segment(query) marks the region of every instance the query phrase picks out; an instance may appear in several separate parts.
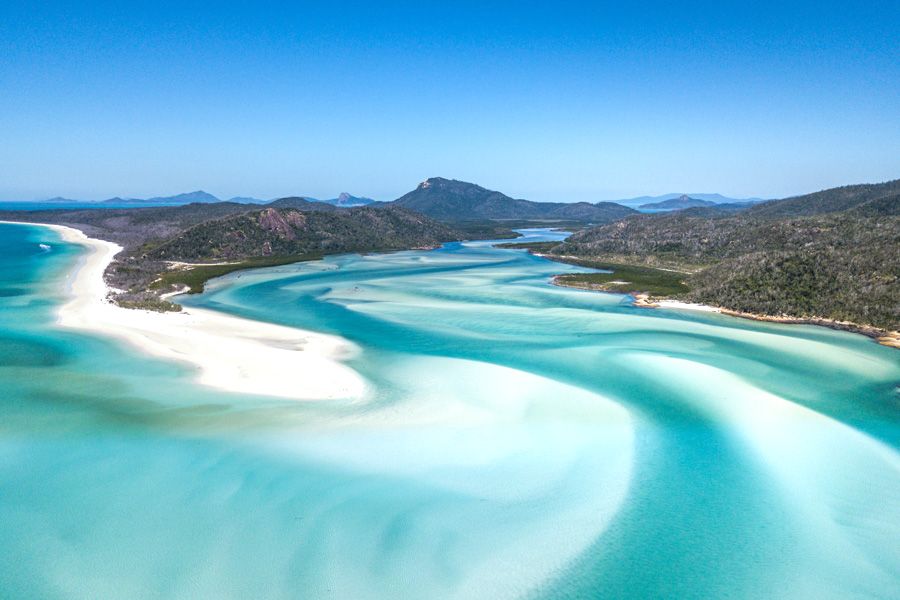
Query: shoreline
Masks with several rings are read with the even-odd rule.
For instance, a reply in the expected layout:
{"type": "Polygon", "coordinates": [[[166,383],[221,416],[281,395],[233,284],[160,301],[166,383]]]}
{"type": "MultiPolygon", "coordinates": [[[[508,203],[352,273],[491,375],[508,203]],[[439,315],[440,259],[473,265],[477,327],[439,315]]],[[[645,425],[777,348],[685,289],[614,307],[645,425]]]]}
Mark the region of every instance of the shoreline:
{"type": "Polygon", "coordinates": [[[362,376],[341,361],[356,355],[358,347],[339,337],[237,317],[207,309],[188,307],[179,312],[158,312],[120,307],[109,300],[110,290],[103,277],[107,267],[122,249],[118,244],[89,237],[78,229],[60,225],[15,222],[19,224],[47,227],[59,234],[63,242],[81,245],[87,249],[78,264],[67,276],[69,298],[59,309],[56,322],[63,327],[82,330],[121,340],[149,355],[178,362],[192,368],[195,383],[228,392],[304,400],[357,399],[364,395],[366,386],[362,376]]]}
{"type": "MultiPolygon", "coordinates": [[[[689,310],[704,312],[712,312],[755,321],[779,323],[790,325],[812,325],[859,334],[871,338],[881,345],[900,350],[900,332],[884,330],[879,328],[845,321],[839,321],[832,319],[813,317],[809,318],[780,315],[769,315],[757,313],[750,313],[716,306],[694,303],[690,303],[669,299],[652,299],[648,294],[640,293],[625,294],[634,297],[632,305],[641,308],[654,308],[689,310]]],[[[621,293],[602,290],[584,286],[567,285],[558,281],[559,275],[552,277],[551,284],[556,286],[604,293],[621,293]]]]}

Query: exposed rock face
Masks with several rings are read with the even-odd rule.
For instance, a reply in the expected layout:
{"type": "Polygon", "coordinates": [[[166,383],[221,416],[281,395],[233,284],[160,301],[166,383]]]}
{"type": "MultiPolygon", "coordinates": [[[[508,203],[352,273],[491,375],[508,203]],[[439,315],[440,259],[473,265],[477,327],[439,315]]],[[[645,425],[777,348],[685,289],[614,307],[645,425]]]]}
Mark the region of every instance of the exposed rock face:
{"type": "Polygon", "coordinates": [[[263,209],[211,220],[189,228],[148,251],[142,249],[144,257],[155,260],[200,261],[238,260],[249,257],[401,249],[436,246],[445,241],[460,239],[460,234],[419,214],[396,207],[369,208],[365,207],[334,211],[301,211],[268,207],[263,209]]]}
{"type": "Polygon", "coordinates": [[[283,240],[292,240],[296,237],[290,224],[278,210],[273,208],[269,208],[260,212],[259,217],[259,223],[261,228],[274,233],[283,240]]]}

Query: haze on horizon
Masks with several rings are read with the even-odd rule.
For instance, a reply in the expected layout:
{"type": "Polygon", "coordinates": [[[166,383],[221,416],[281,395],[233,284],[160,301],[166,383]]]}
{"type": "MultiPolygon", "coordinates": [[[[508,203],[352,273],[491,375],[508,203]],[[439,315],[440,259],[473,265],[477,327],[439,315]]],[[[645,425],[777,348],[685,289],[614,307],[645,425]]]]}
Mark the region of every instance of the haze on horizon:
{"type": "Polygon", "coordinates": [[[0,199],[146,197],[204,189],[220,197],[245,196],[268,198],[297,194],[328,198],[343,191],[384,200],[394,199],[432,175],[465,180],[530,200],[593,201],[676,192],[716,192],[735,197],[782,197],[850,183],[883,181],[900,177],[900,70],[896,41],[900,4],[876,1],[849,6],[838,2],[758,3],[751,5],[644,3],[635,8],[612,3],[492,4],[457,2],[450,9],[410,2],[344,2],[288,8],[273,3],[239,7],[196,4],[34,3],[10,1],[0,7],[0,199]]]}

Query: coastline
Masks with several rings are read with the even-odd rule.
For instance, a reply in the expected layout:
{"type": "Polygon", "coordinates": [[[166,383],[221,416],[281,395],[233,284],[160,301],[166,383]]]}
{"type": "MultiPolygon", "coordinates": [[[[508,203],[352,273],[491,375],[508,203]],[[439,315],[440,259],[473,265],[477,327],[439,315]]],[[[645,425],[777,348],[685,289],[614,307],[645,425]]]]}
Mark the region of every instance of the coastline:
{"type": "Polygon", "coordinates": [[[206,309],[185,308],[180,312],[158,312],[118,307],[107,298],[113,292],[102,277],[107,267],[122,248],[118,244],[89,237],[80,230],[66,226],[37,223],[16,223],[45,227],[57,232],[64,242],[84,246],[87,252],[67,278],[70,298],[59,308],[57,322],[64,327],[83,330],[122,340],[147,354],[189,365],[194,371],[196,383],[229,392],[305,400],[361,398],[365,392],[365,382],[361,376],[341,361],[354,355],[358,350],[352,343],[339,337],[246,319],[206,309]]]}
{"type": "MultiPolygon", "coordinates": [[[[633,300],[633,306],[644,308],[656,308],[690,310],[705,312],[713,312],[750,320],[789,324],[815,325],[836,330],[860,334],[871,338],[881,345],[900,350],[900,332],[884,330],[874,327],[851,322],[824,318],[808,318],[783,315],[771,315],[744,312],[716,306],[702,304],[682,302],[677,300],[651,298],[648,294],[640,293],[632,293],[633,300]]],[[[606,293],[616,293],[581,285],[569,285],[559,282],[559,276],[554,276],[551,280],[552,284],[557,286],[606,293]]]]}

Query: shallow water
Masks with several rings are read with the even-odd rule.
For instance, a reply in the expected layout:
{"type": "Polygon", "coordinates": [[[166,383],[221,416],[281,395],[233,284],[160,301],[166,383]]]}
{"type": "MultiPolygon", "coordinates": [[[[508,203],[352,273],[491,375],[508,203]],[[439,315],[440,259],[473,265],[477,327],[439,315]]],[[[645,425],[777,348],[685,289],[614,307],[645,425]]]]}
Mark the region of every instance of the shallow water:
{"type": "MultiPolygon", "coordinates": [[[[216,392],[191,384],[185,366],[148,359],[113,341],[57,330],[52,322],[64,279],[80,252],[42,228],[0,225],[0,540],[0,590],[13,597],[252,597],[429,598],[580,597],[891,598],[900,584],[900,354],[862,337],[820,328],[759,323],[708,313],[633,308],[627,297],[548,286],[550,275],[580,269],[482,243],[450,244],[437,251],[331,257],[323,261],[231,274],[184,303],[347,337],[363,350],[349,362],[368,380],[370,395],[358,402],[291,402],[216,392]]],[[[542,230],[530,234],[535,240],[558,235],[542,230]]]]}

